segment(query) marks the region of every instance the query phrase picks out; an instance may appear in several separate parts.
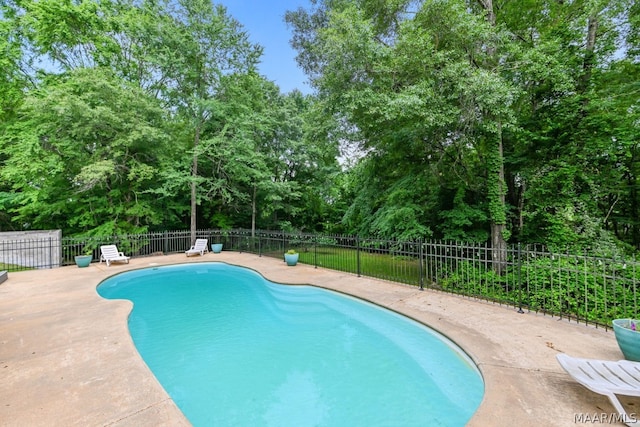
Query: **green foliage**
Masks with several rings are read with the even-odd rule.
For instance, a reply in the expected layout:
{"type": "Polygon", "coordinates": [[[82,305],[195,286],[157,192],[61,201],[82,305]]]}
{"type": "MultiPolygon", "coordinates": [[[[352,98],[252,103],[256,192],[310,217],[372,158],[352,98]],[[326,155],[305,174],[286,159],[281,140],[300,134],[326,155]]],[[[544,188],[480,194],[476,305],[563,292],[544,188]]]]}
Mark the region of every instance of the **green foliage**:
{"type": "Polygon", "coordinates": [[[582,247],[619,254],[640,248],[638,85],[640,80],[637,1],[572,1],[470,2],[459,0],[412,2],[404,0],[319,1],[287,14],[299,62],[317,90],[317,95],[285,94],[255,71],[262,50],[225,9],[207,0],[103,1],[3,0],[0,7],[0,229],[60,228],[69,233],[185,227],[189,224],[315,230],[416,240],[429,237],[479,242],[541,242],[558,249],[582,247]]]}
{"type": "Polygon", "coordinates": [[[375,214],[372,220],[371,227],[375,235],[411,241],[429,237],[432,233],[429,229],[421,224],[424,214],[423,208],[413,200],[414,194],[412,188],[415,184],[414,177],[408,176],[396,183],[389,191],[386,202],[375,214]]]}
{"type": "MultiPolygon", "coordinates": [[[[357,135],[363,147],[370,150],[372,160],[356,171],[366,183],[354,189],[356,203],[347,211],[345,218],[353,231],[409,239],[428,236],[432,234],[427,218],[438,215],[435,205],[427,206],[419,202],[434,196],[420,193],[432,172],[437,177],[449,172],[450,162],[438,163],[443,151],[451,151],[462,164],[453,166],[465,175],[476,165],[477,156],[465,157],[457,156],[471,145],[475,145],[474,151],[488,147],[484,135],[497,134],[497,129],[510,118],[508,107],[511,97],[511,87],[496,75],[479,68],[469,60],[469,46],[490,42],[493,35],[481,17],[468,14],[462,4],[455,2],[428,2],[421,4],[415,14],[405,16],[403,7],[397,5],[371,15],[370,2],[362,2],[362,9],[354,4],[321,2],[315,14],[288,14],[288,20],[298,29],[294,39],[309,57],[309,63],[301,64],[319,75],[314,81],[333,109],[359,130],[357,135]],[[491,111],[484,119],[468,113],[470,108],[480,112],[491,111]],[[380,170],[390,164],[398,173],[380,170]],[[398,14],[392,19],[387,13],[398,14]],[[390,26],[381,28],[382,22],[390,26]]],[[[492,218],[504,224],[504,202],[490,213],[492,218]]],[[[488,197],[495,203],[500,203],[502,192],[488,197]]]]}
{"type": "Polygon", "coordinates": [[[549,243],[555,246],[593,245],[595,239],[611,230],[619,238],[640,246],[640,228],[637,219],[636,148],[629,142],[637,140],[637,81],[638,63],[622,57],[620,22],[637,23],[637,6],[626,0],[610,5],[603,2],[519,2],[497,5],[451,1],[410,4],[402,1],[314,2],[312,9],[290,12],[286,19],[294,28],[293,45],[299,50],[298,60],[334,113],[355,130],[352,135],[367,157],[350,174],[354,175],[342,197],[352,202],[343,220],[349,233],[423,235],[426,225],[440,237],[480,241],[493,223],[504,239],[549,243]],[[431,183],[430,189],[418,184],[401,197],[406,201],[394,205],[404,179],[431,183]],[[464,189],[468,207],[442,197],[454,197],[458,188],[464,189]],[[589,20],[599,26],[593,42],[586,43],[589,20]],[[446,225],[431,224],[429,218],[446,218],[446,225]],[[403,174],[387,173],[390,164],[403,174]],[[397,224],[404,222],[407,230],[397,230],[397,224]],[[416,171],[416,164],[422,165],[422,177],[416,171]],[[495,13],[495,22],[485,19],[495,13]],[[475,222],[486,222],[477,228],[475,222]]]}
{"type": "Polygon", "coordinates": [[[440,211],[439,216],[442,220],[440,228],[443,234],[443,239],[449,241],[457,241],[481,243],[487,241],[488,237],[488,231],[477,228],[477,224],[485,224],[487,219],[486,213],[480,208],[469,205],[464,199],[465,193],[464,188],[458,188],[454,197],[452,209],[440,211]]]}
{"type": "Polygon", "coordinates": [[[571,313],[579,319],[609,325],[614,318],[635,317],[638,301],[634,290],[640,280],[640,272],[628,269],[625,263],[596,258],[555,255],[556,256],[532,256],[518,264],[512,266],[502,275],[496,274],[485,262],[462,261],[439,267],[441,272],[436,285],[445,290],[513,304],[534,311],[543,310],[551,314],[571,313]]]}
{"type": "Polygon", "coordinates": [[[1,140],[0,151],[6,157],[5,166],[0,173],[6,181],[12,183],[15,219],[27,223],[34,228],[63,228],[69,233],[100,232],[109,235],[119,232],[140,232],[158,221],[153,198],[144,195],[145,191],[154,187],[159,156],[168,139],[163,127],[164,114],[153,99],[113,77],[107,70],[79,70],[48,80],[42,89],[29,95],[20,111],[22,119],[10,127],[1,140]]]}
{"type": "Polygon", "coordinates": [[[311,118],[313,100],[298,93],[282,95],[277,87],[254,71],[262,50],[223,7],[204,0],[183,0],[175,2],[95,1],[68,2],[4,0],[0,17],[1,51],[0,87],[4,95],[0,101],[0,133],[3,143],[0,165],[5,168],[0,186],[3,208],[0,227],[58,227],[68,233],[184,227],[190,214],[195,221],[232,227],[256,221],[262,228],[287,218],[303,228],[311,221],[322,227],[331,189],[326,176],[336,171],[335,141],[327,135],[326,127],[316,126],[328,119],[318,114],[311,118]],[[155,109],[153,119],[137,117],[144,110],[155,109]],[[16,114],[26,94],[29,104],[16,114]],[[43,63],[48,65],[46,73],[37,67],[43,63]],[[95,81],[84,84],[93,72],[95,81]]]}

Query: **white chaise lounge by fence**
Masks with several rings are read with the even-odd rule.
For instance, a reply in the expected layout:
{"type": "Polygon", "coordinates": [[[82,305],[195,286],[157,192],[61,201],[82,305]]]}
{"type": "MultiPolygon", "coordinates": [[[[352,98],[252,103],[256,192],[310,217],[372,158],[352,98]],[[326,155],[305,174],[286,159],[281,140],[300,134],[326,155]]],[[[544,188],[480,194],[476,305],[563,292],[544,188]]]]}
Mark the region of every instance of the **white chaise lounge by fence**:
{"type": "Polygon", "coordinates": [[[631,427],[640,427],[640,420],[637,413],[629,415],[616,395],[620,395],[640,397],[640,363],[626,360],[614,361],[608,361],[592,359],[575,358],[561,353],[556,356],[559,363],[564,369],[569,374],[578,382],[593,392],[607,396],[620,415],[625,424],[631,427]]]}
{"type": "Polygon", "coordinates": [[[118,250],[116,245],[104,245],[100,247],[101,253],[100,262],[105,261],[108,267],[111,262],[124,262],[128,263],[130,258],[130,257],[124,255],[124,253],[119,251],[118,250]]]}
{"type": "Polygon", "coordinates": [[[184,252],[188,256],[194,255],[198,254],[202,256],[204,253],[208,252],[208,240],[206,239],[196,239],[195,244],[188,250],[184,252]]]}

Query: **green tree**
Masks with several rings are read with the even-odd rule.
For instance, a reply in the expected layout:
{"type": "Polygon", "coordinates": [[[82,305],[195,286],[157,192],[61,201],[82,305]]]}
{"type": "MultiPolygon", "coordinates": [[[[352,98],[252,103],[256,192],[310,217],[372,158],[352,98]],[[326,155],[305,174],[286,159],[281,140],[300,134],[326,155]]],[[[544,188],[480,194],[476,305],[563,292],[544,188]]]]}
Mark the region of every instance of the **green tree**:
{"type": "Polygon", "coordinates": [[[168,137],[164,130],[164,114],[155,100],[139,90],[114,77],[108,70],[94,69],[79,69],[72,72],[47,78],[40,89],[29,94],[18,112],[19,118],[7,130],[1,141],[0,152],[7,158],[1,172],[3,179],[11,183],[17,198],[16,219],[31,228],[63,228],[65,232],[109,235],[120,232],[139,232],[147,230],[149,224],[159,223],[162,218],[154,197],[146,192],[157,185],[156,177],[160,156],[168,154],[168,137]]]}
{"type": "Polygon", "coordinates": [[[606,227],[624,239],[634,234],[635,185],[637,125],[637,98],[633,77],[637,72],[637,8],[633,2],[555,1],[494,2],[490,0],[426,2],[360,0],[356,2],[314,1],[309,11],[301,9],[286,14],[294,29],[293,45],[299,52],[298,59],[332,112],[354,128],[366,156],[364,167],[354,170],[355,200],[345,218],[355,230],[407,235],[393,221],[417,230],[429,224],[435,235],[479,239],[489,229],[498,267],[503,262],[505,240],[512,237],[525,241],[540,241],[558,246],[608,241],[606,227]],[[431,222],[430,218],[446,218],[447,225],[431,222]]]}
{"type": "Polygon", "coordinates": [[[523,14],[520,5],[506,4],[498,11],[498,18],[516,37],[518,49],[513,49],[506,60],[514,65],[504,70],[504,74],[522,88],[513,109],[519,124],[518,132],[508,132],[508,138],[513,148],[507,159],[507,168],[511,177],[509,198],[514,206],[513,228],[519,240],[543,242],[557,247],[594,245],[612,239],[605,236],[617,209],[624,204],[620,183],[628,180],[619,173],[619,158],[633,158],[632,144],[628,144],[633,97],[622,95],[630,89],[623,79],[619,79],[621,46],[623,23],[628,21],[630,2],[622,1],[614,3],[594,1],[564,2],[547,1],[527,3],[527,13],[523,14]]]}
{"type": "MultiPolygon", "coordinates": [[[[0,137],[6,134],[8,125],[15,119],[17,111],[24,98],[25,92],[32,86],[27,77],[21,72],[24,62],[20,38],[9,20],[0,20],[0,68],[0,114],[0,137]]],[[[15,205],[16,196],[11,190],[10,183],[4,180],[0,184],[0,230],[13,229],[10,211],[15,205]]],[[[0,170],[6,157],[0,152],[0,170]]]]}
{"type": "Polygon", "coordinates": [[[227,15],[224,6],[214,6],[209,0],[179,0],[177,9],[173,11],[176,19],[175,29],[180,36],[178,53],[171,63],[162,64],[172,69],[168,74],[173,82],[167,93],[170,103],[189,130],[192,148],[191,185],[191,214],[190,227],[193,241],[195,237],[198,197],[197,191],[199,182],[198,159],[203,150],[199,147],[206,124],[220,110],[220,103],[216,96],[220,90],[223,77],[228,74],[248,72],[254,69],[262,50],[249,42],[247,34],[241,30],[240,23],[227,15]]]}
{"type": "MultiPolygon", "coordinates": [[[[376,169],[375,174],[386,179],[385,199],[370,214],[379,218],[372,225],[376,232],[406,237],[427,236],[431,233],[423,223],[429,208],[416,201],[425,200],[419,193],[430,180],[423,174],[431,172],[440,173],[438,167],[431,169],[427,166],[446,153],[463,153],[471,143],[477,153],[489,167],[494,167],[484,178],[488,183],[490,217],[496,225],[505,225],[504,185],[502,176],[501,127],[510,122],[509,106],[513,88],[488,66],[494,54],[488,48],[500,40],[494,26],[479,15],[470,14],[462,2],[385,2],[382,8],[379,2],[362,1],[357,3],[339,2],[319,2],[316,10],[311,13],[300,10],[288,14],[287,19],[295,28],[294,43],[301,53],[299,59],[322,95],[327,97],[336,114],[343,114],[346,120],[357,128],[362,137],[363,149],[380,160],[375,163],[393,165],[388,172],[376,169]]],[[[493,231],[502,239],[502,228],[498,227],[493,231]]]]}
{"type": "MultiPolygon", "coordinates": [[[[241,223],[248,202],[251,206],[251,222],[254,228],[261,217],[269,224],[270,218],[297,216],[300,195],[297,181],[320,175],[314,173],[329,156],[317,152],[319,145],[311,140],[305,141],[305,114],[312,101],[299,94],[283,97],[275,85],[256,74],[254,68],[262,51],[259,46],[251,44],[241,26],[221,7],[204,0],[164,1],[21,1],[5,0],[3,5],[3,34],[8,34],[6,49],[16,55],[9,57],[4,81],[15,85],[15,95],[23,95],[26,81],[32,85],[29,109],[46,97],[48,106],[53,107],[53,100],[42,95],[54,90],[58,93],[63,82],[73,82],[94,68],[101,83],[107,86],[135,88],[141,100],[163,109],[163,131],[173,144],[163,146],[153,162],[155,182],[140,193],[154,197],[155,214],[137,222],[153,228],[159,220],[166,226],[181,225],[183,219],[190,216],[192,234],[198,221],[220,226],[241,223]]],[[[37,212],[39,207],[22,197],[31,176],[20,178],[14,167],[18,159],[6,143],[7,168],[7,192],[0,192],[2,206],[16,206],[16,197],[20,196],[20,212],[37,212]]],[[[64,156],[57,160],[66,163],[69,175],[99,186],[112,163],[91,162],[83,157],[64,156]]],[[[35,119],[42,128],[47,119],[59,124],[62,120],[41,114],[31,120],[25,115],[4,120],[3,126],[11,129],[4,141],[15,141],[20,136],[31,135],[33,141],[38,138],[35,119]]],[[[112,96],[92,102],[118,116],[121,107],[112,96]]],[[[65,103],[87,103],[90,111],[94,106],[77,90],[62,98],[65,103]]],[[[67,211],[61,212],[55,223],[86,223],[67,211]]],[[[61,194],[63,180],[48,183],[41,193],[61,194]]],[[[67,134],[65,148],[86,143],[83,139],[67,134]]],[[[122,118],[121,128],[135,129],[137,118],[133,115],[129,124],[122,118]]],[[[102,97],[102,92],[91,85],[86,93],[102,97]]],[[[101,142],[105,150],[114,141],[106,138],[101,142]]],[[[30,226],[26,214],[15,218],[30,226]]],[[[98,123],[85,121],[83,126],[90,128],[98,123]]],[[[76,231],[83,227],[62,227],[76,231]]]]}
{"type": "MultiPolygon", "coordinates": [[[[229,85],[220,93],[224,114],[219,118],[225,122],[225,136],[211,152],[226,156],[226,160],[215,163],[220,165],[226,164],[224,178],[218,179],[218,183],[226,182],[230,193],[223,204],[212,201],[219,218],[223,218],[223,212],[237,220],[242,221],[254,231],[258,226],[265,228],[286,226],[304,229],[320,227],[320,214],[326,204],[324,195],[331,183],[326,176],[337,171],[337,166],[335,146],[323,134],[323,118],[315,113],[313,98],[296,91],[282,95],[276,85],[256,75],[233,75],[234,84],[229,85]],[[251,213],[243,218],[242,212],[251,213]]],[[[225,224],[233,222],[225,217],[225,224]]]]}

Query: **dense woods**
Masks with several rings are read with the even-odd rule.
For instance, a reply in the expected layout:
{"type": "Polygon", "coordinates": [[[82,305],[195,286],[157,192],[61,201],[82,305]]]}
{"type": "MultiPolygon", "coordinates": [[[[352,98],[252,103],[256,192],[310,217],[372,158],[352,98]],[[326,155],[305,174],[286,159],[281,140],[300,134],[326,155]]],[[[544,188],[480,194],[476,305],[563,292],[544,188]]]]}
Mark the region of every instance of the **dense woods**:
{"type": "Polygon", "coordinates": [[[66,235],[96,235],[184,228],[233,227],[313,231],[413,239],[425,238],[486,242],[498,249],[509,242],[537,242],[556,248],[589,248],[603,253],[640,248],[640,162],[640,4],[631,0],[425,0],[311,0],[307,7],[286,13],[299,65],[305,70],[316,93],[285,93],[256,70],[262,47],[252,44],[242,26],[221,7],[206,0],[153,1],[117,0],[0,0],[0,230],[61,228],[66,235]]]}

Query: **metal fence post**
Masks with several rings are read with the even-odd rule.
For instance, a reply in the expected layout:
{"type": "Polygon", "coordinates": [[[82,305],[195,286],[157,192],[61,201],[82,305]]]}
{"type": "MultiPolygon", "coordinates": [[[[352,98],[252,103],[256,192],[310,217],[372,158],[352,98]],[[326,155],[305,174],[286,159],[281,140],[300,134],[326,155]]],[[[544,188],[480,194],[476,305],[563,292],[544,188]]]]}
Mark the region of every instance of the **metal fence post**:
{"type": "Polygon", "coordinates": [[[318,265],[318,255],[317,251],[318,247],[318,237],[319,236],[315,235],[313,240],[314,244],[314,268],[317,269],[318,265]]]}
{"type": "Polygon", "coordinates": [[[423,291],[424,290],[423,259],[423,242],[422,238],[420,238],[418,244],[419,242],[418,255],[419,259],[418,264],[419,282],[420,286],[420,290],[423,291]]]}
{"type": "Polygon", "coordinates": [[[359,236],[356,236],[356,255],[357,267],[356,265],[357,272],[357,276],[360,277],[361,275],[360,255],[360,247],[359,236]]]}
{"type": "Polygon", "coordinates": [[[524,313],[523,309],[522,308],[522,285],[521,272],[522,266],[521,247],[521,243],[518,243],[517,250],[517,259],[518,257],[517,266],[517,273],[519,292],[519,306],[518,313],[524,313]]]}
{"type": "Polygon", "coordinates": [[[166,255],[169,251],[169,246],[168,231],[164,231],[163,236],[164,237],[163,242],[163,250],[166,255]]]}

